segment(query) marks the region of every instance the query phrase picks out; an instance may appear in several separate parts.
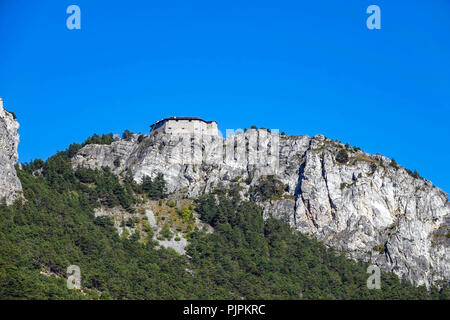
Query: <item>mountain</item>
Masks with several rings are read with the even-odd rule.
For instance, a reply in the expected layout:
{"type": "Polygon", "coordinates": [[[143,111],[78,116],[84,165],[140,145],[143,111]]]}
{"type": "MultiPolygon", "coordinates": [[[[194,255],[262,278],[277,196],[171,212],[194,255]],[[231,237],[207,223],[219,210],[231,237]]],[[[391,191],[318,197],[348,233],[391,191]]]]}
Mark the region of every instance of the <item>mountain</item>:
{"type": "MultiPolygon", "coordinates": [[[[13,113],[8,112],[1,106],[0,111],[0,194],[8,206],[1,204],[2,253],[7,264],[21,257],[21,264],[12,266],[10,270],[25,268],[24,274],[31,279],[36,267],[42,268],[41,274],[57,274],[60,280],[64,275],[62,269],[73,257],[59,251],[72,246],[78,259],[89,253],[84,248],[111,241],[111,246],[124,246],[110,232],[112,226],[121,238],[138,240],[162,248],[171,248],[188,259],[204,250],[198,243],[203,236],[197,234],[202,230],[219,245],[230,230],[223,226],[229,224],[238,229],[232,236],[246,231],[247,222],[237,223],[233,215],[246,206],[250,223],[259,229],[258,210],[250,204],[257,204],[268,229],[277,220],[315,241],[323,244],[338,254],[359,262],[374,264],[418,286],[432,287],[450,279],[449,248],[449,206],[448,195],[418,174],[402,167],[392,160],[378,154],[374,155],[322,136],[289,136],[268,130],[254,128],[230,134],[225,138],[216,135],[176,134],[155,130],[148,135],[126,132],[122,135],[93,135],[81,145],[75,144],[45,161],[39,160],[21,165],[16,172],[18,136],[18,124],[13,113]],[[233,203],[226,197],[219,201],[216,190],[230,190],[233,203]],[[83,234],[90,229],[97,229],[98,240],[83,234]],[[78,231],[74,229],[73,219],[84,222],[78,231]],[[48,241],[45,253],[39,254],[42,241],[48,241]],[[54,229],[59,231],[50,241],[46,235],[54,229]],[[59,255],[67,256],[64,261],[53,258],[59,255]],[[69,229],[73,236],[61,238],[69,229]],[[111,223],[101,219],[105,216],[112,218],[111,223]]],[[[102,262],[88,255],[83,258],[97,264],[102,262]]],[[[331,252],[317,259],[333,260],[331,252]]],[[[243,256],[242,264],[248,268],[248,256],[243,256]]],[[[348,271],[341,270],[340,276],[348,279],[348,271]]],[[[125,249],[120,249],[122,259],[128,255],[125,249]]],[[[228,263],[226,253],[222,262],[214,261],[209,263],[228,263]]],[[[259,241],[269,241],[259,233],[259,241]]],[[[342,293],[334,297],[346,298],[347,294],[342,293]]],[[[196,262],[201,266],[205,261],[199,258],[196,262]]],[[[93,283],[100,280],[91,275],[93,283]]],[[[11,290],[8,283],[3,288],[11,290]]],[[[58,294],[66,295],[58,289],[58,294]]]]}
{"type": "Polygon", "coordinates": [[[22,191],[21,183],[16,173],[15,166],[18,160],[18,154],[17,149],[19,141],[19,136],[18,131],[19,125],[14,114],[5,110],[3,107],[3,102],[0,97],[0,199],[5,199],[6,203],[10,204],[19,197],[22,191]]]}
{"type": "Polygon", "coordinates": [[[131,172],[135,182],[141,183],[146,176],[153,177],[162,174],[167,182],[168,192],[181,194],[187,197],[196,197],[220,187],[239,186],[241,196],[245,199],[252,199],[261,207],[265,218],[274,217],[282,220],[303,234],[309,235],[355,260],[374,263],[416,284],[429,286],[437,281],[450,279],[449,237],[450,207],[447,194],[419,175],[398,165],[395,161],[380,155],[369,154],[320,135],[314,137],[304,136],[288,136],[263,129],[251,129],[223,137],[217,136],[202,136],[186,134],[168,134],[160,131],[145,135],[128,134],[125,139],[116,138],[101,144],[88,142],[71,160],[73,169],[80,167],[95,169],[108,167],[119,177],[123,178],[126,172],[131,172]]]}

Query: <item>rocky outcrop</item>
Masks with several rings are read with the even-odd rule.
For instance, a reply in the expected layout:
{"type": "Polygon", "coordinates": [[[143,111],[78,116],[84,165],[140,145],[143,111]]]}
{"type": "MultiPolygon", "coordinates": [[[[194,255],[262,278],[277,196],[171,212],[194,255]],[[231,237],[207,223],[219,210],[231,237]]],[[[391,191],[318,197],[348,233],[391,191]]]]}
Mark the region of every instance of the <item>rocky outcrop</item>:
{"type": "Polygon", "coordinates": [[[284,195],[258,200],[263,209],[265,217],[274,216],[281,219],[303,233],[312,235],[329,246],[333,246],[353,259],[370,261],[415,283],[428,285],[438,280],[450,280],[449,241],[450,207],[447,194],[435,187],[428,181],[399,166],[384,156],[368,154],[356,148],[349,148],[340,143],[321,136],[285,136],[263,130],[252,130],[223,137],[201,137],[185,135],[155,134],[141,138],[133,137],[128,141],[119,139],[110,145],[85,145],[73,159],[73,167],[84,166],[92,168],[109,167],[118,175],[130,168],[137,183],[146,175],[153,177],[159,173],[164,174],[170,192],[182,192],[192,197],[221,185],[240,184],[242,197],[251,197],[251,188],[259,183],[262,176],[274,175],[286,186],[284,195]],[[339,157],[343,153],[348,157],[339,157]]]}
{"type": "Polygon", "coordinates": [[[7,204],[11,204],[15,199],[19,197],[22,192],[22,187],[16,173],[15,166],[18,160],[18,154],[17,149],[19,141],[18,129],[19,125],[15,118],[14,114],[7,111],[3,108],[3,102],[0,98],[0,199],[5,199],[7,204]]]}
{"type": "Polygon", "coordinates": [[[94,209],[95,218],[105,216],[111,218],[114,226],[118,232],[119,236],[129,238],[136,233],[142,242],[147,243],[151,240],[158,247],[170,248],[182,255],[186,253],[185,249],[188,243],[187,236],[187,232],[195,227],[203,230],[208,233],[212,232],[212,227],[201,221],[197,213],[193,212],[193,219],[188,221],[187,220],[179,219],[179,215],[176,210],[182,208],[185,204],[192,205],[192,201],[187,199],[170,200],[170,205],[157,201],[144,201],[140,198],[140,204],[136,206],[134,212],[131,213],[121,207],[115,207],[111,208],[105,207],[99,207],[94,209]]]}

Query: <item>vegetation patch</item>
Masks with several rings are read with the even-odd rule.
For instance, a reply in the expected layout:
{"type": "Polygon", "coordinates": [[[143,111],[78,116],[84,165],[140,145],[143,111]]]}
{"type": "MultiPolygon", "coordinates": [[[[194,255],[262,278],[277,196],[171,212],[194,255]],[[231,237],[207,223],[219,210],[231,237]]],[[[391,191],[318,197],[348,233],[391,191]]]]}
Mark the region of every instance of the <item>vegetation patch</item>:
{"type": "Polygon", "coordinates": [[[344,149],[340,149],[342,150],[339,150],[335,158],[338,163],[344,164],[348,162],[349,158],[347,151],[344,150],[344,149]]]}
{"type": "Polygon", "coordinates": [[[340,185],[340,190],[342,190],[346,188],[350,188],[354,183],[349,184],[344,182],[343,181],[340,185]]]}
{"type": "Polygon", "coordinates": [[[374,245],[373,250],[378,252],[382,254],[385,253],[386,248],[385,247],[384,245],[380,244],[375,246],[374,245]]]}
{"type": "Polygon", "coordinates": [[[253,199],[262,201],[273,200],[281,200],[282,195],[284,194],[287,187],[279,180],[273,176],[267,176],[259,178],[258,184],[250,188],[250,193],[253,199]]]}
{"type": "Polygon", "coordinates": [[[84,146],[90,144],[110,145],[113,141],[114,142],[113,134],[111,133],[99,135],[95,133],[94,135],[86,139],[84,143],[81,145],[84,146]]]}

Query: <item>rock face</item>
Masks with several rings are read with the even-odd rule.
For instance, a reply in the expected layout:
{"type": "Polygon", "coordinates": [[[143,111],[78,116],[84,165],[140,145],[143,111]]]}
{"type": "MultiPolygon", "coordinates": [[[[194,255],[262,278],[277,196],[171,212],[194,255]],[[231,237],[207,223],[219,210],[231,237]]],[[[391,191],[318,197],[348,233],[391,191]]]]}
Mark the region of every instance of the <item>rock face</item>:
{"type": "Polygon", "coordinates": [[[195,196],[220,185],[240,184],[242,197],[251,198],[251,187],[259,184],[262,176],[273,175],[286,186],[284,194],[270,199],[256,199],[263,209],[265,217],[273,216],[282,219],[301,232],[315,237],[329,246],[333,246],[353,259],[369,261],[418,285],[423,284],[428,286],[437,280],[450,280],[449,237],[450,207],[447,194],[435,187],[428,181],[397,165],[384,156],[368,154],[358,149],[350,148],[321,136],[285,136],[263,130],[250,129],[244,133],[229,134],[226,139],[219,137],[203,137],[157,133],[149,136],[133,137],[128,141],[119,139],[110,145],[85,145],[73,159],[73,167],[82,166],[93,168],[110,167],[118,176],[130,168],[137,183],[146,175],[153,177],[162,172],[168,184],[168,192],[182,192],[190,196],[195,196]],[[337,155],[343,153],[348,156],[343,158],[337,155]]]}
{"type": "Polygon", "coordinates": [[[3,102],[0,98],[0,199],[6,199],[7,204],[11,204],[15,199],[19,197],[22,191],[22,187],[16,173],[15,166],[18,160],[18,156],[17,149],[19,141],[18,129],[19,125],[13,114],[6,111],[3,107],[3,102]]]}

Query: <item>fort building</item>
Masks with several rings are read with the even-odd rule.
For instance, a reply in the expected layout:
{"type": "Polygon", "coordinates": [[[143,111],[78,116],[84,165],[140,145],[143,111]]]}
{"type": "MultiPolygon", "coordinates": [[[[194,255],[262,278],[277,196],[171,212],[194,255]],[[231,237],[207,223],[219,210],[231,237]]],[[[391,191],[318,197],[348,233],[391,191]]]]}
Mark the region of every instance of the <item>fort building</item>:
{"type": "Polygon", "coordinates": [[[218,136],[218,127],[216,121],[206,121],[200,118],[194,117],[169,117],[156,122],[150,126],[151,130],[150,134],[157,132],[161,132],[171,134],[192,134],[213,135],[218,136]]]}

